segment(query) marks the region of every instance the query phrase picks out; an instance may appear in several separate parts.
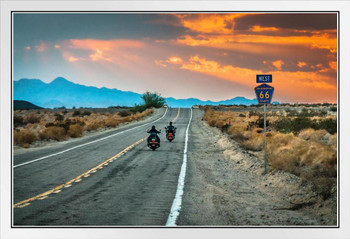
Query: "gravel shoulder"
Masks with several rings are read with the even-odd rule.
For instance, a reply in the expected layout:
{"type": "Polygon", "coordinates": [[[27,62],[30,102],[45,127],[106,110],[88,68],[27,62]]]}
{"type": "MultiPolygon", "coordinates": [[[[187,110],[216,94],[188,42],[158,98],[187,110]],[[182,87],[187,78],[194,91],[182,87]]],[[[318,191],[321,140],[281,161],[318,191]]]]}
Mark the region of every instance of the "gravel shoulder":
{"type": "Polygon", "coordinates": [[[178,220],[178,225],[183,226],[193,225],[198,226],[337,226],[337,194],[335,186],[331,197],[324,201],[313,189],[312,185],[296,176],[286,172],[271,170],[265,175],[263,162],[250,152],[242,149],[236,142],[229,138],[219,130],[208,126],[205,122],[201,120],[204,112],[196,108],[193,112],[193,118],[190,129],[190,135],[188,155],[188,166],[186,176],[182,208],[178,220]]]}

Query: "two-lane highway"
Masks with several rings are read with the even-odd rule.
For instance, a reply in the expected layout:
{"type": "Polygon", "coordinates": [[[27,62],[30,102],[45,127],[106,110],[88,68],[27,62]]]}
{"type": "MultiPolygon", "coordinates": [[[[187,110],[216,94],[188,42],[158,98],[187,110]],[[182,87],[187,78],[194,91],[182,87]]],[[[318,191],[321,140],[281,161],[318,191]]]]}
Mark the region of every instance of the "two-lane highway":
{"type": "Polygon", "coordinates": [[[183,160],[183,155],[185,144],[186,129],[190,121],[191,109],[167,109],[163,116],[139,124],[108,135],[92,138],[76,145],[68,145],[64,148],[51,152],[44,148],[46,155],[40,151],[35,151],[35,155],[21,155],[14,159],[13,179],[14,217],[14,225],[59,225],[63,226],[86,225],[106,226],[123,225],[155,225],[160,226],[165,225],[177,190],[178,180],[183,160]],[[154,152],[147,148],[145,138],[149,135],[145,132],[153,125],[158,129],[163,129],[160,135],[161,141],[161,147],[154,152]],[[171,143],[166,140],[164,128],[170,121],[174,121],[177,131],[175,140],[171,143]]]}

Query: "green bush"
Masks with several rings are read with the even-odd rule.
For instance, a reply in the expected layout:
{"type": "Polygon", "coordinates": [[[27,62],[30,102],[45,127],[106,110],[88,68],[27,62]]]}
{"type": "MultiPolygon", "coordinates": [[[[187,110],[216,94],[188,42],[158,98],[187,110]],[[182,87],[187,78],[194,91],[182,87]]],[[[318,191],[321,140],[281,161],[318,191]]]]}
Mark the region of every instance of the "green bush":
{"type": "Polygon", "coordinates": [[[316,124],[316,128],[314,129],[323,129],[327,131],[331,134],[333,134],[337,132],[337,120],[333,119],[327,119],[320,121],[316,124]]]}
{"type": "Polygon", "coordinates": [[[74,116],[80,116],[81,114],[80,110],[74,110],[73,114],[71,115],[74,116]]]}
{"type": "Polygon", "coordinates": [[[58,113],[55,113],[54,116],[56,117],[56,121],[63,121],[64,120],[64,116],[58,113]]]}
{"type": "Polygon", "coordinates": [[[24,120],[22,116],[17,116],[15,115],[13,119],[14,126],[15,128],[21,126],[25,125],[26,123],[25,124],[24,120]]]}
{"type": "Polygon", "coordinates": [[[81,113],[81,115],[86,116],[92,115],[91,114],[91,112],[89,111],[83,111],[85,112],[81,113]]]}
{"type": "Polygon", "coordinates": [[[316,130],[318,130],[323,129],[327,131],[331,134],[333,134],[337,132],[337,121],[334,119],[327,119],[318,121],[316,120],[310,120],[309,118],[305,117],[298,117],[294,119],[287,118],[283,118],[275,122],[274,125],[277,131],[284,133],[288,133],[292,132],[296,134],[297,133],[304,129],[308,128],[312,128],[316,130]]]}
{"type": "Polygon", "coordinates": [[[131,112],[133,113],[142,112],[147,109],[147,106],[145,105],[141,105],[135,104],[135,106],[131,108],[130,109],[131,112]]]}
{"type": "Polygon", "coordinates": [[[145,103],[146,108],[153,108],[151,107],[159,108],[165,105],[165,99],[160,96],[160,94],[156,93],[152,93],[147,91],[146,93],[142,95],[142,99],[144,100],[144,105],[145,103]]]}

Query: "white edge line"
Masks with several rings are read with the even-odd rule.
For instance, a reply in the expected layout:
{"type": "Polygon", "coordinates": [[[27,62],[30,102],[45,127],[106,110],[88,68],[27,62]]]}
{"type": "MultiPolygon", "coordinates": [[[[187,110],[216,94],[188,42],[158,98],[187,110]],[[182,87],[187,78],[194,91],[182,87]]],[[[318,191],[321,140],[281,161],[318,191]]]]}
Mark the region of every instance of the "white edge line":
{"type": "Polygon", "coordinates": [[[177,218],[180,212],[182,203],[182,198],[184,191],[185,178],[186,174],[187,160],[187,155],[188,135],[189,128],[192,118],[192,107],[191,110],[191,114],[189,122],[186,130],[185,143],[183,155],[183,162],[181,168],[181,169],[178,180],[178,184],[176,193],[167,221],[165,226],[176,226],[176,224],[177,218]]]}
{"type": "Polygon", "coordinates": [[[146,125],[149,124],[156,122],[163,118],[165,118],[164,117],[168,110],[168,108],[166,108],[166,110],[161,118],[158,119],[154,121],[128,129],[111,135],[86,143],[70,148],[56,153],[38,158],[21,164],[18,164],[12,167],[15,168],[20,167],[25,165],[39,161],[47,158],[61,154],[78,148],[94,143],[104,140],[108,138],[113,137],[120,134],[146,125]]]}

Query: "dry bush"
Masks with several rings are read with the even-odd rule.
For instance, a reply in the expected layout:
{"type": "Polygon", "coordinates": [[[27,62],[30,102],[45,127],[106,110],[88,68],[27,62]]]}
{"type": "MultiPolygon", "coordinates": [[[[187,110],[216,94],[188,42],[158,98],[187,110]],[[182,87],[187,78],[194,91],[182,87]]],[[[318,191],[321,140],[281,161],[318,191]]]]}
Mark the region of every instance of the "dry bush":
{"type": "Polygon", "coordinates": [[[29,130],[25,129],[23,130],[18,131],[14,131],[14,141],[15,145],[19,145],[20,146],[28,148],[31,143],[33,143],[36,139],[37,141],[37,137],[35,133],[29,130]]]}
{"type": "Polygon", "coordinates": [[[324,143],[304,140],[295,136],[291,133],[289,134],[275,133],[267,139],[267,149],[268,157],[273,168],[290,172],[300,176],[301,167],[307,166],[311,166],[315,177],[327,175],[328,176],[335,176],[337,168],[337,153],[332,147],[324,143]]]}
{"type": "Polygon", "coordinates": [[[67,138],[66,132],[64,128],[63,127],[53,126],[47,128],[41,132],[40,133],[39,135],[40,139],[45,140],[50,140],[50,139],[54,140],[61,141],[67,138]]]}
{"type": "Polygon", "coordinates": [[[336,150],[337,148],[337,133],[336,133],[332,135],[331,135],[329,139],[328,143],[332,148],[336,150]]]}
{"type": "Polygon", "coordinates": [[[317,130],[310,128],[309,128],[301,131],[298,135],[298,137],[303,139],[306,140],[320,142],[328,142],[330,135],[327,131],[323,129],[321,130],[317,130]]]}
{"type": "Polygon", "coordinates": [[[232,137],[234,139],[238,140],[242,140],[246,139],[245,136],[246,129],[247,127],[245,123],[235,123],[229,127],[227,131],[232,137]]]}
{"type": "Polygon", "coordinates": [[[96,130],[100,128],[104,128],[105,127],[105,123],[104,120],[103,120],[95,119],[97,120],[87,121],[85,126],[84,129],[84,130],[89,131],[96,130]]]}
{"type": "Polygon", "coordinates": [[[31,113],[27,114],[24,118],[25,122],[28,123],[34,124],[35,123],[39,123],[40,121],[40,117],[34,113],[31,113]]]}
{"type": "Polygon", "coordinates": [[[118,126],[121,122],[121,120],[115,117],[111,116],[112,117],[108,117],[105,122],[105,125],[106,127],[110,127],[114,128],[118,126]]]}
{"type": "Polygon", "coordinates": [[[81,125],[77,124],[72,124],[74,125],[70,125],[69,128],[68,132],[67,132],[69,136],[74,138],[81,137],[83,133],[83,127],[81,125]]]}
{"type": "Polygon", "coordinates": [[[242,143],[243,148],[250,150],[259,151],[263,149],[264,145],[264,138],[263,134],[260,134],[255,132],[249,131],[245,131],[250,133],[246,134],[248,133],[244,133],[244,137],[248,139],[244,141],[242,143]]]}

